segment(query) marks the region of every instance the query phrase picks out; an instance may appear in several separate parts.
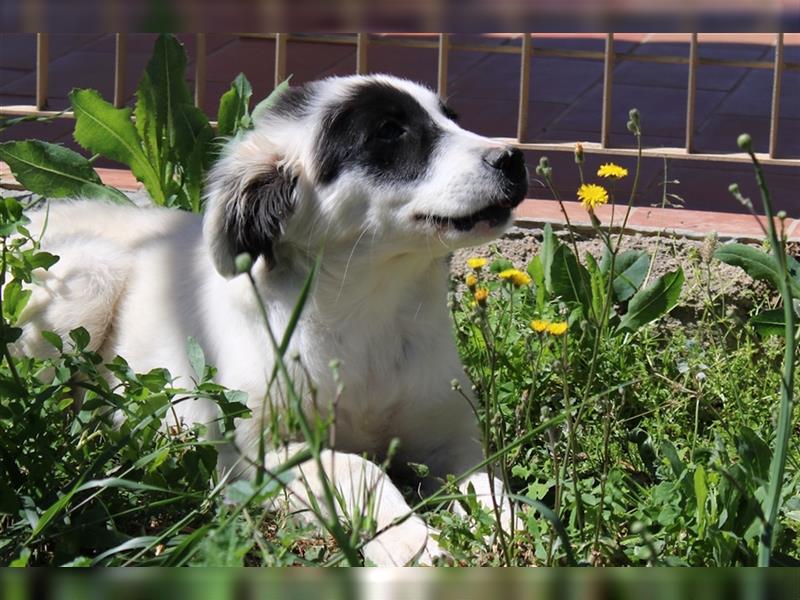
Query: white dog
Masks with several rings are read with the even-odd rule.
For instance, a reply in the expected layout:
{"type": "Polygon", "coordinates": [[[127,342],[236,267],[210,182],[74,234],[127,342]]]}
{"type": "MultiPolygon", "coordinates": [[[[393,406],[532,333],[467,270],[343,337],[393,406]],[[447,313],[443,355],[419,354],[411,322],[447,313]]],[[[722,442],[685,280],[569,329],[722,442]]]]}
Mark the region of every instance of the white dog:
{"type": "MultiPolygon", "coordinates": [[[[64,335],[81,325],[91,333],[92,346],[106,358],[122,355],[137,373],[165,366],[182,385],[190,385],[193,372],[187,357],[187,336],[194,336],[217,371],[218,383],[247,392],[254,415],[259,415],[275,359],[248,276],[236,274],[235,257],[246,252],[254,258],[252,274],[276,336],[282,336],[312,264],[322,248],[322,263],[286,356],[297,354],[318,391],[316,404],[304,397],[306,411],[331,406],[341,383],[343,390],[335,405],[335,446],[324,453],[321,465],[342,494],[341,515],[364,511],[361,489],[369,488],[380,494],[375,516],[381,534],[363,547],[366,558],[378,565],[401,565],[417,559],[426,562],[440,551],[423,520],[415,515],[392,527],[387,526],[410,511],[402,495],[373,460],[382,460],[393,437],[401,441],[394,463],[424,463],[434,478],[462,474],[483,460],[476,418],[468,402],[451,388],[453,379],[470,389],[455,347],[446,302],[448,268],[445,257],[456,248],[482,243],[501,234],[527,190],[527,172],[521,152],[459,128],[452,113],[434,93],[409,81],[378,75],[327,79],[288,90],[251,131],[229,143],[207,179],[204,217],[173,210],[127,207],[87,201],[52,203],[42,245],[61,258],[40,280],[24,316],[24,332],[17,349],[36,355],[46,349],[39,333],[45,329],[64,335]],[[331,373],[330,360],[340,360],[340,382],[331,373]]],[[[257,457],[262,421],[256,417],[237,422],[236,449],[269,467],[285,459],[285,451],[257,457]]],[[[309,462],[301,467],[307,486],[294,479],[289,502],[297,510],[323,494],[316,464],[309,462]]],[[[219,416],[212,402],[200,399],[175,405],[175,414],[184,424],[213,422],[219,416]]],[[[488,504],[490,488],[500,497],[503,486],[481,471],[464,480],[488,504]]],[[[247,463],[231,448],[220,453],[220,468],[244,476],[247,463]]],[[[296,440],[287,453],[297,452],[303,441],[296,440]]],[[[38,214],[30,231],[42,224],[38,214]]]]}

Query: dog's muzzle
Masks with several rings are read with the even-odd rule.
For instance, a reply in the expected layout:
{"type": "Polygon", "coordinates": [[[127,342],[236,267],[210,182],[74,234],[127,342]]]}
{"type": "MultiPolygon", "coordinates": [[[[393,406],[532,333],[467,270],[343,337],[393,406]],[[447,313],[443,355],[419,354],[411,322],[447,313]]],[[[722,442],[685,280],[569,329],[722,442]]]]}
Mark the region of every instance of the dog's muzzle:
{"type": "Polygon", "coordinates": [[[498,148],[493,148],[485,152],[483,156],[483,162],[496,171],[497,175],[501,179],[505,196],[499,199],[501,207],[514,208],[524,199],[528,188],[528,174],[523,153],[517,148],[510,146],[498,148]]]}

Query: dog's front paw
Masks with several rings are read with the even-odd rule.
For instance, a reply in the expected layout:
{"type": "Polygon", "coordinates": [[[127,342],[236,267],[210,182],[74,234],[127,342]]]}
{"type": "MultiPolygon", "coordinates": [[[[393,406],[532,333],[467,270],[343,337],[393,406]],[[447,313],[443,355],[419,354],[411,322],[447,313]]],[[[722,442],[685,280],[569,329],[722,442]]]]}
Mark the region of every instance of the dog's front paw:
{"type": "Polygon", "coordinates": [[[364,555],[367,562],[377,566],[408,566],[416,564],[426,566],[432,566],[437,562],[450,557],[439,545],[432,535],[437,533],[426,525],[423,520],[418,517],[412,517],[404,522],[388,529],[369,542],[364,547],[364,555]]]}

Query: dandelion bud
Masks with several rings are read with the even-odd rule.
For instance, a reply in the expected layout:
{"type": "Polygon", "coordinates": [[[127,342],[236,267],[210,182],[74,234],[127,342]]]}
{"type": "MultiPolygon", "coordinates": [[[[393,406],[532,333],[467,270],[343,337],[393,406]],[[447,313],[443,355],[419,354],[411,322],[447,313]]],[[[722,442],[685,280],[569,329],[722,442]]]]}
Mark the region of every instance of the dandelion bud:
{"type": "Polygon", "coordinates": [[[743,196],[740,191],[738,184],[733,183],[728,187],[729,191],[740,204],[749,210],[753,211],[753,206],[751,200],[743,196]]]}
{"type": "Polygon", "coordinates": [[[743,133],[738,136],[737,140],[737,144],[740,149],[746,152],[752,152],[752,137],[748,133],[743,133]]]}
{"type": "Polygon", "coordinates": [[[575,162],[580,165],[584,163],[584,149],[581,143],[576,143],[574,151],[575,162]]]}
{"type": "Polygon", "coordinates": [[[241,253],[235,257],[235,263],[234,261],[235,269],[236,273],[238,274],[250,272],[252,268],[253,262],[252,256],[247,253],[241,253]]]}
{"type": "Polygon", "coordinates": [[[550,167],[548,158],[546,156],[542,156],[536,169],[537,175],[546,179],[550,177],[552,172],[552,168],[550,167]]]}
{"type": "Polygon", "coordinates": [[[474,292],[475,287],[477,286],[478,280],[476,276],[472,273],[468,273],[465,278],[465,282],[467,286],[470,290],[474,292]]]}
{"type": "Polygon", "coordinates": [[[627,123],[627,127],[630,132],[636,135],[640,135],[640,116],[639,112],[635,107],[629,111],[629,119],[627,123]]]}

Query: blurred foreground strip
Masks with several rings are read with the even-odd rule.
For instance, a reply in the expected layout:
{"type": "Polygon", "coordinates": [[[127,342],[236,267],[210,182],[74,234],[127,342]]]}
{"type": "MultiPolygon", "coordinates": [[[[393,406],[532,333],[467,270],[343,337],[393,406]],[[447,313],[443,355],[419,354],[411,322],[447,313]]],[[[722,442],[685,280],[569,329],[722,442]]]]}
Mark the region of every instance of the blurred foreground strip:
{"type": "Polygon", "coordinates": [[[797,598],[800,591],[800,571],[793,569],[571,569],[440,569],[424,568],[364,569],[303,569],[259,570],[206,569],[198,570],[115,569],[84,571],[4,570],[0,584],[0,598],[7,600],[79,600],[95,598],[166,600],[247,600],[252,599],[305,600],[477,600],[507,598],[511,599],[674,600],[749,600],[797,598]]]}

